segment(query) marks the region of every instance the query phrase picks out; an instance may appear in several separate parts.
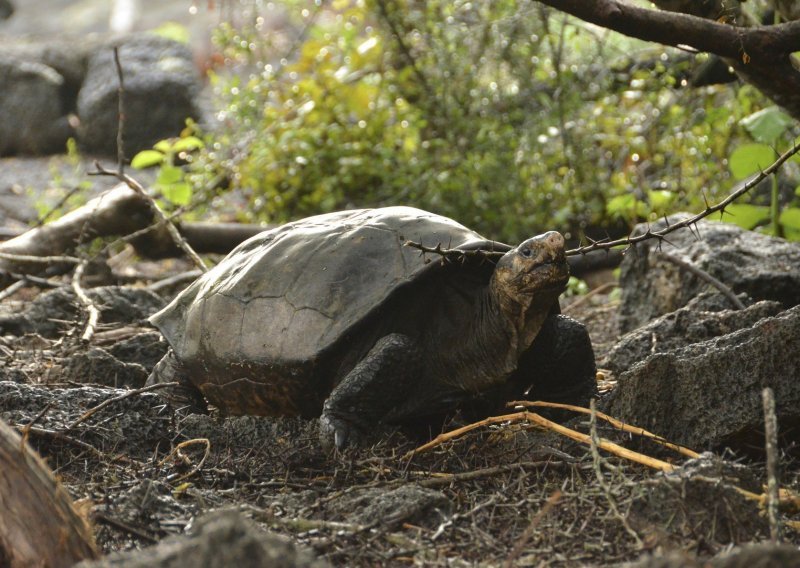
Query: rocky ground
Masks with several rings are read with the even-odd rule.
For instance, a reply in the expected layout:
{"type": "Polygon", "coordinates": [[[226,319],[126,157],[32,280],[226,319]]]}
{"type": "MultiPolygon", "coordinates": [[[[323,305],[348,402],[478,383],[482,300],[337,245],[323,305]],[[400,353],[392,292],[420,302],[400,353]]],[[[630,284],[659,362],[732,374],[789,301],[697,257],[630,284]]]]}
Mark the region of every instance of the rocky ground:
{"type": "MultiPolygon", "coordinates": [[[[89,289],[89,297],[101,310],[100,324],[90,342],[81,341],[87,316],[66,280],[52,279],[52,291],[25,284],[0,302],[0,419],[23,432],[88,516],[104,565],[185,565],[194,556],[215,558],[219,566],[275,557],[277,565],[488,565],[553,566],[638,564],[739,566],[757,561],[769,566],[798,560],[800,508],[800,435],[800,361],[800,298],[800,247],[725,225],[703,223],[699,240],[690,233],[673,235],[671,253],[650,244],[627,256],[621,272],[620,289],[564,300],[564,311],[589,325],[602,373],[599,407],[615,417],[705,454],[679,453],[643,437],[621,431],[601,420],[593,427],[588,416],[575,414],[567,426],[618,443],[655,461],[656,470],[526,423],[505,422],[479,428],[422,454],[409,454],[420,442],[390,429],[375,433],[371,445],[334,456],[320,449],[316,421],[189,414],[162,401],[157,392],[138,390],[167,346],[144,320],[175,292],[144,279],[121,286],[115,281],[89,289]],[[761,393],[765,386],[774,391],[780,431],[780,483],[786,491],[779,519],[787,547],[772,547],[763,496],[766,480],[761,393]],[[720,290],[666,258],[675,254],[727,283],[745,306],[737,310],[720,290]]],[[[189,267],[171,260],[159,266],[163,276],[189,267]]],[[[138,272],[155,274],[152,264],[138,272]]]]}
{"type": "MultiPolygon", "coordinates": [[[[0,293],[0,417],[41,454],[89,524],[104,566],[497,565],[800,566],[800,290],[800,246],[721,224],[701,223],[698,230],[675,233],[660,247],[652,241],[627,254],[618,279],[601,278],[594,293],[562,300],[564,311],[588,325],[600,368],[598,410],[688,448],[666,448],[662,442],[579,413],[565,414],[569,428],[596,440],[588,445],[527,422],[500,421],[444,442],[429,451],[412,454],[421,442],[389,428],[375,432],[370,445],[334,455],[320,449],[317,421],[191,414],[160,399],[158,391],[141,388],[167,346],[145,320],[187,282],[169,278],[192,268],[183,260],[143,261],[125,246],[82,278],[90,303],[100,309],[100,320],[90,340],[82,339],[89,317],[75,293],[70,276],[0,274],[8,287],[0,293]],[[778,515],[768,519],[764,490],[769,477],[765,461],[763,391],[773,391],[779,431],[776,476],[782,490],[778,515]],[[608,451],[612,441],[630,450],[626,458],[608,451]],[[778,530],[784,546],[770,544],[778,530]]],[[[7,145],[12,156],[0,159],[0,240],[72,207],[71,194],[92,195],[113,185],[108,179],[87,176],[95,155],[42,157],[16,154],[20,149],[7,145]]],[[[109,32],[109,2],[52,2],[18,2],[15,16],[0,25],[0,44],[17,46],[32,30],[50,36],[66,24],[75,33],[109,32]]],[[[69,81],[70,66],[37,47],[20,51],[7,67],[12,74],[36,60],[37,93],[52,104],[52,124],[84,130],[105,111],[71,97],[66,108],[51,80],[56,72],[69,81]]],[[[142,2],[141,18],[123,30],[148,29],[169,18],[170,2],[142,2]]],[[[76,77],[76,93],[93,85],[116,90],[114,82],[87,74],[76,77]]],[[[187,69],[202,47],[202,39],[182,56],[187,69]]],[[[0,141],[20,142],[19,128],[4,138],[0,123],[0,141]]],[[[83,69],[95,55],[74,52],[83,69]]],[[[153,47],[149,43],[136,52],[144,61],[153,47]]],[[[28,104],[33,99],[24,92],[13,100],[28,104]]],[[[0,489],[10,479],[0,467],[0,489]]],[[[116,116],[116,102],[105,110],[116,116]]],[[[464,424],[457,416],[449,428],[464,424]]]]}

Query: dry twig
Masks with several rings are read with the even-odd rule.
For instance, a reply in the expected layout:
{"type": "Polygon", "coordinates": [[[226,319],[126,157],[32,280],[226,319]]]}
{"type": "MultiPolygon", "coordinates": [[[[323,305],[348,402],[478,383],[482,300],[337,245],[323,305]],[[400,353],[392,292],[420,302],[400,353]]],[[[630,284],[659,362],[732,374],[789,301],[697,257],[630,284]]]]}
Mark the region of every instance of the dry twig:
{"type": "Polygon", "coordinates": [[[728,286],[707,272],[673,255],[663,251],[659,251],[660,256],[671,263],[693,274],[702,280],[710,284],[716,288],[738,309],[745,309],[745,306],[728,286]]]}
{"type": "Polygon", "coordinates": [[[762,392],[765,427],[765,441],[767,476],[767,515],[769,520],[771,541],[777,545],[781,540],[781,528],[779,516],[779,501],[778,460],[778,428],[776,415],[774,394],[771,388],[767,387],[762,392]]]}
{"type": "Polygon", "coordinates": [[[547,500],[540,510],[535,514],[530,523],[522,535],[517,541],[503,564],[504,568],[512,568],[516,559],[520,556],[537,527],[541,521],[552,509],[562,497],[562,491],[556,490],[547,500]]]}
{"type": "Polygon", "coordinates": [[[204,454],[200,461],[188,472],[176,477],[168,476],[167,480],[171,482],[176,483],[191,477],[201,469],[210,454],[211,446],[210,440],[206,438],[197,438],[182,442],[176,446],[166,457],[161,460],[160,465],[162,465],[173,456],[176,456],[187,465],[192,462],[183,454],[181,450],[192,445],[203,444],[205,448],[204,454]]]}
{"type": "Polygon", "coordinates": [[[121,395],[108,399],[84,412],[81,416],[68,426],[65,430],[68,431],[73,429],[99,411],[109,406],[118,402],[137,395],[159,389],[178,385],[178,382],[168,382],[148,386],[128,391],[121,395]]]}
{"type": "Polygon", "coordinates": [[[84,260],[76,266],[71,282],[71,286],[81,304],[88,313],[89,317],[84,331],[81,337],[81,341],[85,343],[91,341],[99,321],[100,311],[94,303],[88,296],[83,289],[80,282],[89,261],[84,260]]]}
{"type": "Polygon", "coordinates": [[[607,483],[602,471],[602,459],[597,448],[600,444],[600,440],[597,434],[595,403],[594,398],[590,402],[590,443],[594,471],[597,480],[604,494],[612,513],[620,522],[625,530],[634,540],[638,548],[642,548],[643,543],[639,535],[629,524],[626,517],[620,511],[615,498],[612,493],[611,489],[607,483]]]}
{"type": "MultiPolygon", "coordinates": [[[[405,454],[404,459],[409,459],[417,454],[425,452],[446,442],[478,428],[489,425],[507,422],[527,422],[562,435],[586,445],[591,445],[591,439],[587,435],[549,420],[535,413],[524,411],[506,415],[490,417],[446,433],[441,434],[431,441],[405,454]]],[[[669,463],[628,449],[604,439],[600,439],[597,447],[615,455],[646,466],[666,472],[674,471],[674,466],[669,463]]]]}
{"type": "MultiPolygon", "coordinates": [[[[632,426],[621,421],[606,414],[595,410],[593,415],[609,423],[616,428],[629,433],[648,438],[656,443],[673,450],[690,458],[699,458],[700,454],[688,448],[670,442],[658,435],[639,427],[632,426]]],[[[592,415],[592,410],[582,407],[567,404],[541,401],[514,401],[507,404],[510,407],[539,407],[565,409],[584,414],[592,415]]]]}
{"type": "Polygon", "coordinates": [[[93,162],[97,171],[88,173],[88,175],[103,175],[112,176],[120,180],[146,200],[159,223],[163,224],[175,243],[192,261],[198,268],[204,272],[208,270],[204,262],[184,238],[170,219],[159,206],[155,200],[139,182],[124,172],[124,164],[125,160],[123,144],[123,127],[125,118],[124,97],[124,74],[119,58],[118,48],[114,47],[114,58],[119,82],[117,150],[118,156],[118,166],[116,171],[108,170],[102,167],[98,161],[93,162]]]}
{"type": "Polygon", "coordinates": [[[561,310],[562,314],[566,314],[576,309],[590,300],[594,296],[605,293],[610,290],[619,287],[619,283],[615,281],[613,282],[608,282],[597,287],[591,290],[576,300],[565,307],[561,310]]]}

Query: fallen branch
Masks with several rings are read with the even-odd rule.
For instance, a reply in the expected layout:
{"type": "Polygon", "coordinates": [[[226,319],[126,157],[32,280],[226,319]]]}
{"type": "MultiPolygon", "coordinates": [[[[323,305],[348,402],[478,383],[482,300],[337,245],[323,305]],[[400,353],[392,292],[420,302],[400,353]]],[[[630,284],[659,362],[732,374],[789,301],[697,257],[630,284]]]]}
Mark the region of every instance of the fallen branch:
{"type": "Polygon", "coordinates": [[[16,425],[15,428],[22,434],[27,437],[33,435],[65,443],[90,453],[100,461],[107,460],[107,455],[93,445],[74,438],[62,432],[38,427],[34,427],[27,425],[16,425]]]}
{"type": "MultiPolygon", "coordinates": [[[[594,446],[618,457],[667,473],[675,472],[675,466],[667,462],[630,450],[610,441],[600,438],[594,440],[590,436],[551,421],[535,413],[523,411],[506,415],[490,417],[448,432],[441,434],[429,442],[405,454],[401,459],[409,460],[416,455],[430,450],[471,431],[485,426],[510,422],[527,422],[544,429],[552,431],[579,442],[590,447],[594,446]]],[[[628,432],[640,434],[656,441],[664,439],[643,429],[627,425],[605,414],[580,407],[557,403],[521,401],[509,404],[570,409],[599,417],[628,432]]],[[[779,491],[777,498],[777,507],[794,510],[800,501],[797,495],[788,491],[779,491]]],[[[734,490],[747,499],[756,503],[762,508],[769,502],[768,494],[758,494],[733,485],[734,490]]],[[[677,445],[664,441],[664,445],[693,458],[697,458],[701,455],[677,445]]],[[[800,532],[800,522],[788,522],[784,525],[800,532]]]]}
{"type": "Polygon", "coordinates": [[[138,181],[121,171],[113,171],[103,168],[98,161],[95,161],[96,172],[89,172],[89,175],[105,175],[115,177],[126,184],[130,188],[143,197],[160,224],[166,228],[174,242],[192,261],[197,268],[205,272],[208,268],[200,257],[187,241],[183,238],[173,222],[169,218],[159,206],[155,200],[138,181]]]}
{"type": "MultiPolygon", "coordinates": [[[[528,469],[547,466],[548,467],[564,464],[565,462],[545,460],[547,461],[523,462],[518,462],[458,473],[443,473],[429,474],[436,476],[423,479],[413,480],[412,483],[429,488],[447,486],[457,482],[471,481],[487,477],[490,477],[522,469],[528,469]]],[[[395,484],[406,484],[407,480],[396,480],[395,484]]]]}
{"type": "MultiPolygon", "coordinates": [[[[402,459],[409,459],[415,455],[425,452],[446,442],[478,428],[489,425],[507,422],[528,422],[545,429],[552,431],[589,446],[592,442],[590,436],[551,421],[535,413],[523,411],[511,414],[491,417],[440,435],[433,440],[405,454],[402,459]]],[[[612,454],[646,466],[666,472],[671,472],[675,469],[672,464],[628,449],[604,439],[600,439],[598,443],[599,448],[612,454]]]]}
{"type": "MultiPolygon", "coordinates": [[[[677,452],[690,458],[699,458],[700,454],[690,449],[668,441],[662,437],[652,433],[642,428],[629,425],[611,416],[599,411],[594,410],[594,415],[621,430],[632,434],[648,438],[654,442],[677,452]]],[[[507,403],[507,407],[539,407],[564,409],[592,416],[592,410],[582,407],[567,404],[541,401],[515,401],[507,403]]]]}

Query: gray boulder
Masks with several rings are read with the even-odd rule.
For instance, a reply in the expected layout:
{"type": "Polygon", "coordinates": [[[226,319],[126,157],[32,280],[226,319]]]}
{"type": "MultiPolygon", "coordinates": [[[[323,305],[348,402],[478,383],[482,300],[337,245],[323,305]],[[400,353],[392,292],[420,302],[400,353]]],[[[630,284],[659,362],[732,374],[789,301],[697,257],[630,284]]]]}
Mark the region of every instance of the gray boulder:
{"type": "Polygon", "coordinates": [[[601,367],[618,374],[630,369],[633,365],[656,353],[664,353],[730,333],[753,325],[762,318],[778,314],[782,309],[781,304],[773,301],[760,301],[742,310],[728,309],[730,301],[721,294],[703,293],[692,300],[684,307],[655,319],[620,338],[601,363],[601,367]]]}
{"type": "Polygon", "coordinates": [[[64,77],[50,66],[37,61],[5,54],[0,57],[0,122],[0,155],[27,154],[45,154],[64,150],[68,138],[72,133],[62,95],[65,84],[64,77]]]}
{"type": "Polygon", "coordinates": [[[112,554],[99,560],[77,564],[76,568],[124,567],[129,568],[181,568],[185,567],[210,568],[229,566],[240,568],[257,568],[261,567],[282,568],[322,568],[328,565],[325,561],[315,559],[309,551],[299,548],[284,538],[262,530],[235,510],[224,510],[209,513],[197,520],[188,535],[167,538],[155,546],[146,549],[112,554]]]}
{"type": "MultiPolygon", "coordinates": [[[[621,267],[620,280],[622,299],[619,311],[620,330],[624,333],[636,328],[655,318],[683,307],[701,292],[714,289],[708,283],[664,258],[660,250],[695,266],[721,281],[739,295],[743,293],[755,300],[774,300],[788,308],[800,303],[800,244],[745,230],[728,223],[702,221],[697,224],[697,231],[682,229],[667,236],[668,242],[659,243],[655,240],[644,241],[627,253],[621,267]]],[[[668,218],[671,224],[685,217],[684,213],[668,218]]],[[[663,221],[652,226],[653,231],[663,227],[663,221]]],[[[644,231],[646,226],[639,226],[637,231],[644,231]]]]}
{"type": "Polygon", "coordinates": [[[604,404],[605,410],[619,419],[657,433],[672,441],[700,450],[727,446],[743,451],[754,448],[763,448],[763,418],[761,393],[766,386],[774,389],[780,434],[788,440],[796,439],[800,431],[800,348],[800,305],[773,317],[763,318],[753,326],[681,348],[652,355],[619,376],[618,385],[604,404]]]}
{"type": "MultiPolygon", "coordinates": [[[[124,138],[126,154],[130,156],[141,150],[149,148],[159,140],[178,135],[184,127],[187,118],[199,119],[202,114],[197,102],[201,86],[198,72],[194,66],[191,50],[186,45],[151,34],[129,36],[119,42],[119,56],[124,78],[124,95],[125,117],[124,138]]],[[[80,119],[79,140],[87,150],[112,155],[116,154],[116,140],[119,116],[118,105],[118,78],[112,46],[99,50],[90,57],[86,77],[78,96],[77,108],[80,119]]]]}
{"type": "Polygon", "coordinates": [[[0,19],[7,19],[11,17],[14,12],[14,7],[10,0],[0,0],[0,19]]]}

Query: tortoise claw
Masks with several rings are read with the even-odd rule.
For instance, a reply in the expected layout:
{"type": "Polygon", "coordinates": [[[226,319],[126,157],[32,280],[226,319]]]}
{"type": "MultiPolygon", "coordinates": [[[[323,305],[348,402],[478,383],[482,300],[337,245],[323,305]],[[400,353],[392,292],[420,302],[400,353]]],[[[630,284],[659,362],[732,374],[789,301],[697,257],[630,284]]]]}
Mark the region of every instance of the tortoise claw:
{"type": "Polygon", "coordinates": [[[324,449],[329,450],[335,449],[342,450],[349,446],[357,446],[361,437],[361,433],[358,427],[350,421],[324,413],[320,419],[320,441],[324,449]]]}

